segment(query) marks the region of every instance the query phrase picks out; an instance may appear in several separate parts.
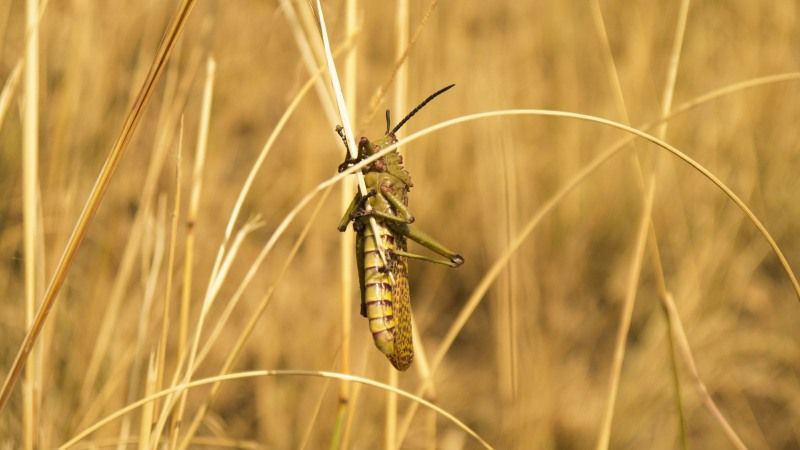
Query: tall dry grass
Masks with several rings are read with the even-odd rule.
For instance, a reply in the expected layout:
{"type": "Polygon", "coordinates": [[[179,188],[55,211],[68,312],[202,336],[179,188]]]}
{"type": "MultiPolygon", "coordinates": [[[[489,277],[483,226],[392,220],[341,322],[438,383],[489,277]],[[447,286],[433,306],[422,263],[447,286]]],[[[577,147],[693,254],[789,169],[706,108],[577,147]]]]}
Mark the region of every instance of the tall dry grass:
{"type": "Polygon", "coordinates": [[[401,132],[404,137],[446,120],[492,110],[537,108],[585,114],[584,120],[543,111],[476,119],[439,129],[403,146],[414,183],[410,203],[418,226],[467,257],[458,271],[413,262],[410,275],[419,351],[412,369],[396,376],[373,344],[359,310],[351,245],[335,230],[352,176],[325,187],[344,153],[333,127],[339,121],[315,14],[306,1],[195,2],[180,30],[169,31],[178,10],[194,2],[0,1],[0,251],[0,377],[6,379],[66,249],[76,247],[53,305],[0,414],[0,448],[54,448],[80,437],[74,448],[97,446],[152,448],[477,448],[473,431],[495,448],[800,448],[798,298],[785,266],[800,265],[796,119],[800,113],[800,12],[795,2],[430,2],[323,2],[325,18],[356,137],[383,133],[383,108],[392,107],[395,122],[421,99],[450,82],[458,86],[422,110],[401,132]],[[123,152],[79,245],[71,236],[111,149],[123,152]],[[593,118],[628,124],[671,145],[709,172],[705,176],[664,148],[593,118]],[[176,36],[163,71],[155,68],[163,35],[176,36]],[[737,205],[707,175],[726,185],[741,203],[737,205]],[[141,97],[147,78],[154,88],[141,97]]]}

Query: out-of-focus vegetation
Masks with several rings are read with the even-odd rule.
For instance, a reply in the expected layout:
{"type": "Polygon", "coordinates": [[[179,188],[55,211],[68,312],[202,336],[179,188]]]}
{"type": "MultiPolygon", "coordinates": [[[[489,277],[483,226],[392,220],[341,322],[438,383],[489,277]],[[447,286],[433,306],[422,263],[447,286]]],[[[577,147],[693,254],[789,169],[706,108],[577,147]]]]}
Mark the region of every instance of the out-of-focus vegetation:
{"type": "MultiPolygon", "coordinates": [[[[800,384],[798,379],[800,304],[774,252],[739,208],[705,177],[659,147],[636,139],[584,179],[543,217],[499,274],[434,373],[432,401],[459,418],[498,448],[588,448],[598,441],[608,399],[616,339],[631,278],[636,290],[610,434],[611,448],[680,448],[682,416],[690,448],[726,448],[732,444],[702,398],[686,360],[674,350],[683,416],[678,411],[670,341],[659,277],[673,298],[701,380],[731,427],[750,448],[800,448],[800,384]],[[640,277],[636,278],[637,247],[650,174],[656,174],[651,226],[656,239],[645,247],[640,277]]],[[[24,444],[23,430],[33,430],[38,448],[53,448],[102,418],[155,390],[147,369],[159,346],[165,297],[171,305],[161,388],[168,385],[202,322],[201,349],[273,232],[306,193],[334,174],[344,152],[317,90],[310,89],[278,137],[244,202],[233,236],[251,218],[259,216],[262,226],[245,237],[203,322],[199,319],[230,214],[249,171],[282,114],[310,76],[297,42],[318,37],[301,19],[311,15],[307,2],[293,2],[301,23],[291,21],[278,1],[198,1],[73,264],[35,352],[34,416],[24,417],[22,380],[0,415],[0,439],[16,449],[24,444]],[[217,62],[197,217],[187,228],[208,59],[217,62]],[[191,295],[188,335],[180,344],[180,302],[184,291],[191,295]],[[176,185],[181,194],[173,264],[168,261],[176,185]],[[191,287],[183,289],[187,262],[192,268],[191,287]],[[194,235],[193,255],[186,253],[188,235],[194,235]]],[[[670,110],[734,82],[799,71],[800,12],[796,1],[691,2],[677,61],[675,40],[683,2],[546,1],[439,2],[408,54],[408,108],[449,82],[457,86],[418,113],[399,134],[406,135],[446,119],[495,109],[538,108],[578,112],[639,126],[661,118],[666,92],[673,94],[670,110]]],[[[410,279],[420,347],[430,359],[481,279],[542,207],[592,160],[628,134],[605,126],[565,118],[516,116],[477,120],[437,131],[406,146],[406,162],[414,182],[410,205],[418,226],[464,255],[467,263],[458,270],[412,262],[410,279]]],[[[177,1],[136,2],[71,0],[44,2],[39,25],[38,150],[39,227],[36,236],[36,300],[40,299],[92,186],[142,82],[177,1]]],[[[335,229],[342,212],[338,185],[315,216],[305,207],[264,259],[193,378],[217,375],[265,295],[272,297],[231,370],[298,369],[341,371],[341,238],[335,229]],[[309,232],[282,277],[281,272],[296,238],[311,220],[309,232]]],[[[730,93],[672,118],[665,130],[647,129],[692,157],[734,190],[771,232],[791,265],[800,266],[800,138],[800,74],[730,93]]],[[[231,381],[221,385],[191,447],[223,445],[321,448],[330,442],[336,422],[338,382],[319,378],[279,376],[231,381]]],[[[5,376],[25,333],[23,218],[23,141],[25,94],[24,69],[0,128],[0,313],[0,376],[5,376]]],[[[348,47],[344,1],[323,2],[333,46],[357,48],[355,134],[379,137],[384,130],[382,109],[392,106],[392,88],[369,118],[371,96],[391,77],[396,55],[396,2],[359,2],[359,29],[348,47]]],[[[344,440],[351,449],[384,446],[386,391],[352,385],[344,440]]],[[[358,315],[358,287],[351,273],[351,373],[386,382],[391,367],[371,342],[366,321],[358,315]]],[[[451,423],[421,407],[409,427],[401,448],[474,448],[478,444],[451,423]]],[[[13,69],[26,55],[25,1],[0,0],[0,85],[9,83],[13,69]]],[[[139,442],[141,408],[101,428],[83,442],[139,442]]],[[[210,395],[208,386],[189,391],[178,437],[210,395]]],[[[421,355],[398,380],[401,390],[419,390],[421,355]]],[[[413,35],[430,4],[412,0],[408,25],[413,35]]],[[[398,412],[401,423],[412,401],[400,398],[398,412]]]]}

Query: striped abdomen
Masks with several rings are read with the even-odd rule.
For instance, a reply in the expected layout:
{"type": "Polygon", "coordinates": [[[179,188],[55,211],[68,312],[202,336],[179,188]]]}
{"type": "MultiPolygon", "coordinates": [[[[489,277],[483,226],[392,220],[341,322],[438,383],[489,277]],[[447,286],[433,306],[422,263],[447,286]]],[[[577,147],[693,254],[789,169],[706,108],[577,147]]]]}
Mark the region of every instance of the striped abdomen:
{"type": "Polygon", "coordinates": [[[413,350],[410,308],[410,294],[407,274],[408,270],[405,258],[393,255],[391,250],[397,249],[406,250],[405,238],[397,236],[388,228],[379,223],[378,228],[386,255],[389,267],[385,267],[376,247],[371,226],[366,226],[362,234],[364,253],[364,281],[363,292],[369,326],[375,344],[381,352],[385,354],[395,368],[402,371],[409,367],[413,359],[413,350]]]}

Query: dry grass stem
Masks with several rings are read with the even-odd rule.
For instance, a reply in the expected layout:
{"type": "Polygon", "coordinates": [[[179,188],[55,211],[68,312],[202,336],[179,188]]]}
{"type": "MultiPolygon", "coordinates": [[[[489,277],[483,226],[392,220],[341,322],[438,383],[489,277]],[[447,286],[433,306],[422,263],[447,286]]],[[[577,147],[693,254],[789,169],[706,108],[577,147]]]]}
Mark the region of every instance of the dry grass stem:
{"type": "MultiPolygon", "coordinates": [[[[404,90],[408,82],[408,66],[407,61],[411,50],[425,28],[427,23],[438,4],[438,0],[431,0],[428,5],[422,19],[416,28],[413,35],[409,41],[408,36],[408,25],[409,19],[408,8],[403,1],[398,2],[395,20],[396,24],[405,23],[402,27],[399,25],[395,28],[400,31],[401,27],[403,35],[398,35],[396,41],[396,47],[395,60],[392,73],[387,78],[386,82],[376,90],[370,100],[369,110],[365,117],[365,122],[370,122],[376,113],[381,102],[392,85],[397,89],[404,90]]],[[[396,102],[395,111],[405,111],[405,108],[397,108],[396,102]]]]}
{"type": "MultiPolygon", "coordinates": [[[[274,291],[274,285],[264,295],[230,351],[219,373],[221,375],[227,374],[231,369],[240,356],[245,344],[252,334],[272,298],[274,291]]],[[[275,280],[276,284],[280,282],[306,239],[312,225],[321,208],[325,203],[330,193],[330,189],[324,192],[311,214],[309,219],[298,237],[295,241],[284,263],[275,280]]],[[[212,386],[211,391],[207,397],[205,403],[198,409],[183,438],[179,448],[186,449],[215,398],[221,384],[217,383],[212,386]]],[[[199,354],[197,361],[199,366],[222,330],[221,326],[214,330],[209,337],[204,348],[199,354]]],[[[224,325],[233,308],[227,308],[217,324],[224,325]]],[[[237,290],[228,305],[236,305],[243,290],[237,290]]]]}
{"type": "MultiPolygon", "coordinates": [[[[39,156],[38,138],[39,130],[39,8],[37,0],[27,0],[26,5],[26,46],[25,55],[24,98],[25,102],[23,126],[23,157],[22,172],[23,176],[24,280],[25,314],[25,328],[29,330],[33,327],[35,318],[36,300],[40,294],[37,290],[37,273],[44,262],[38,258],[37,246],[42,246],[42,236],[36,234],[40,224],[39,209],[39,156]]],[[[37,346],[23,364],[27,364],[23,386],[23,447],[27,450],[33,449],[38,445],[35,431],[39,428],[37,424],[39,388],[37,388],[41,367],[37,362],[40,357],[41,346],[37,346]]],[[[0,396],[0,411],[3,402],[0,396]]]]}
{"type": "Polygon", "coordinates": [[[652,211],[652,203],[654,199],[655,179],[651,178],[644,197],[649,202],[644,205],[635,244],[635,248],[628,278],[623,306],[620,312],[620,319],[615,342],[608,395],[600,432],[596,448],[600,450],[607,449],[609,444],[614,413],[620,382],[628,337],[641,273],[646,241],[650,227],[650,215],[652,211]]]}
{"type": "Polygon", "coordinates": [[[740,438],[723,415],[711,397],[699,374],[692,353],[673,299],[669,293],[663,302],[663,305],[669,315],[670,319],[671,332],[675,335],[678,344],[677,349],[688,369],[693,383],[705,406],[719,424],[730,442],[737,449],[742,450],[747,448],[740,438]]]}
{"type": "Polygon", "coordinates": [[[176,153],[175,166],[175,188],[170,228],[169,248],[166,279],[164,291],[164,301],[161,320],[162,324],[156,359],[156,373],[155,389],[161,389],[163,385],[166,361],[167,345],[169,337],[172,290],[173,276],[174,272],[178,230],[181,206],[182,173],[181,169],[184,127],[184,122],[182,117],[176,153]]]}
{"type": "Polygon", "coordinates": [[[23,61],[19,60],[15,65],[7,79],[0,94],[0,126],[4,123],[5,116],[18,85],[23,66],[23,61]]]}
{"type": "MultiPolygon", "coordinates": [[[[668,117],[671,110],[681,50],[683,44],[688,11],[689,1],[685,0],[681,4],[667,72],[661,109],[661,117],[668,117]]],[[[611,82],[614,90],[617,106],[626,123],[631,123],[618,72],[599,2],[593,0],[592,5],[593,16],[600,34],[611,82]]],[[[674,352],[668,352],[672,370],[673,382],[679,432],[682,448],[687,448],[684,410],[681,397],[680,379],[674,352]]],[[[665,296],[667,290],[657,235],[651,218],[648,243],[651,250],[651,258],[655,271],[656,283],[660,296],[665,296]]],[[[608,447],[614,399],[610,399],[604,417],[604,421],[597,447],[608,447]]],[[[637,151],[632,153],[635,162],[639,181],[644,193],[644,185],[655,183],[657,175],[655,167],[650,170],[645,182],[645,172],[637,151]]],[[[646,215],[652,218],[652,210],[654,203],[655,189],[651,189],[644,201],[651,211],[646,211],[646,215]]],[[[665,140],[668,121],[662,121],[656,132],[656,137],[665,140]]],[[[672,335],[668,333],[669,349],[673,349],[672,335]]],[[[654,159],[660,161],[660,155],[654,159]]],[[[612,386],[612,390],[616,391],[616,386],[612,386]]]]}
{"type": "MultiPolygon", "coordinates": [[[[459,314],[453,322],[447,334],[433,358],[431,372],[434,374],[439,364],[468,319],[472,315],[488,289],[508,262],[509,258],[546,214],[556,206],[570,192],[582,182],[584,178],[595,171],[612,156],[622,149],[633,137],[622,140],[598,156],[569,180],[556,194],[547,201],[523,228],[504,252],[486,273],[462,308],[459,314]]],[[[551,115],[559,117],[568,117],[600,123],[624,130],[656,144],[694,167],[718,186],[744,210],[752,222],[756,220],[756,225],[759,230],[763,227],[754,216],[749,215],[749,209],[726,187],[704,168],[687,156],[660,140],[639,130],[609,120],[555,111],[509,110],[471,115],[449,120],[415,133],[395,145],[400,145],[414,140],[428,133],[454,124],[496,115],[517,114],[551,115]]],[[[412,404],[401,422],[398,441],[403,441],[418,406],[412,404]]],[[[416,392],[420,395],[428,388],[431,378],[426,378],[416,392]]],[[[375,155],[361,163],[366,163],[370,159],[376,158],[392,150],[393,145],[383,149],[375,155]]],[[[781,252],[771,245],[773,251],[782,259],[781,252]]],[[[785,272],[794,281],[794,276],[790,268],[785,272]]],[[[733,92],[729,90],[719,91],[728,93],[733,92]]],[[[768,242],[774,242],[768,237],[768,242]]]]}
{"type": "MultiPolygon", "coordinates": [[[[185,281],[181,305],[181,317],[179,338],[185,339],[187,335],[188,317],[191,306],[191,294],[190,290],[192,273],[194,238],[203,185],[205,164],[207,156],[209,125],[213,100],[214,87],[216,74],[216,63],[213,57],[209,56],[206,62],[206,74],[203,91],[203,96],[195,157],[195,162],[192,175],[192,185],[187,214],[187,225],[186,262],[184,268],[184,277],[185,281]]],[[[187,367],[187,382],[194,369],[194,359],[196,355],[197,346],[205,321],[205,314],[209,305],[208,296],[202,307],[196,330],[195,338],[187,367]]],[[[180,432],[179,425],[183,417],[186,401],[186,392],[180,398],[178,409],[172,417],[172,422],[170,430],[170,447],[173,448],[180,432]]],[[[216,279],[218,266],[212,270],[211,279],[216,279]]],[[[179,351],[179,357],[184,355],[184,351],[179,351]]],[[[187,341],[182,341],[184,346],[188,345],[187,341]]]]}
{"type": "Polygon", "coordinates": [[[79,433],[59,447],[59,450],[63,450],[71,447],[86,437],[115,420],[124,416],[142,406],[153,401],[193,388],[215,383],[255,377],[315,377],[350,381],[384,390],[392,390],[400,395],[435,411],[460,428],[478,441],[485,448],[492,448],[488,443],[470,428],[449,412],[421,398],[407,392],[370,379],[358,376],[325,371],[291,370],[256,370],[200,379],[164,390],[143,398],[116,411],[79,433]]]}

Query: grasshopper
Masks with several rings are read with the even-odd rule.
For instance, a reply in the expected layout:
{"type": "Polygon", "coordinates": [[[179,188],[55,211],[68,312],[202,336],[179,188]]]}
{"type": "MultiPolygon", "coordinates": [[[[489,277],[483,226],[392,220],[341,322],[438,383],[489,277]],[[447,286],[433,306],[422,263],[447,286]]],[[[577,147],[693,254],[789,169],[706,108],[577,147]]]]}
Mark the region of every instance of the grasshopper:
{"type": "MultiPolygon", "coordinates": [[[[375,344],[397,370],[404,371],[412,364],[413,356],[410,293],[408,278],[408,258],[457,267],[464,263],[464,258],[413,226],[414,217],[408,210],[408,193],[413,185],[409,174],[403,166],[402,156],[395,150],[376,160],[362,169],[367,189],[367,195],[356,194],[339,223],[338,230],[343,233],[351,221],[356,234],[356,255],[361,296],[360,313],[369,320],[369,328],[375,344]],[[431,257],[407,252],[407,239],[411,239],[436,253],[440,257],[431,257]],[[377,225],[376,231],[383,247],[385,259],[380,255],[374,231],[369,222],[370,217],[375,218],[377,225]]],[[[336,130],[344,143],[347,152],[344,161],[337,169],[341,172],[382,149],[397,142],[396,133],[409,119],[434,98],[455,85],[450,85],[430,95],[391,129],[390,122],[390,111],[386,110],[386,132],[382,138],[374,141],[361,137],[358,143],[358,153],[356,158],[351,158],[342,126],[337,126],[336,130]]]]}

